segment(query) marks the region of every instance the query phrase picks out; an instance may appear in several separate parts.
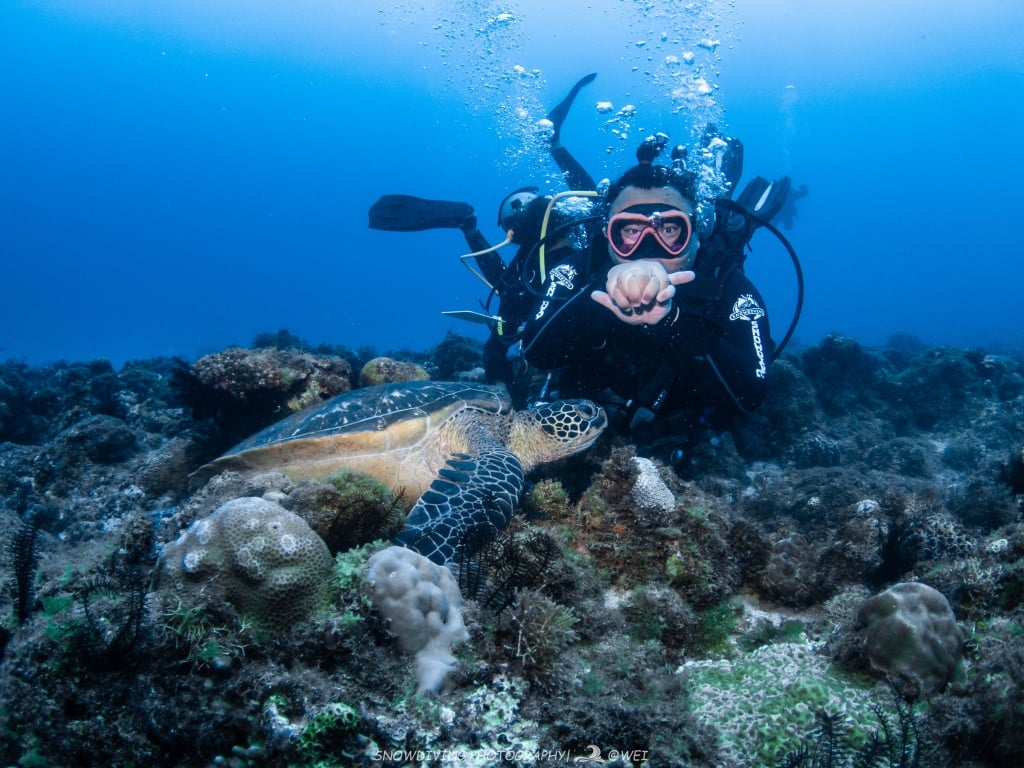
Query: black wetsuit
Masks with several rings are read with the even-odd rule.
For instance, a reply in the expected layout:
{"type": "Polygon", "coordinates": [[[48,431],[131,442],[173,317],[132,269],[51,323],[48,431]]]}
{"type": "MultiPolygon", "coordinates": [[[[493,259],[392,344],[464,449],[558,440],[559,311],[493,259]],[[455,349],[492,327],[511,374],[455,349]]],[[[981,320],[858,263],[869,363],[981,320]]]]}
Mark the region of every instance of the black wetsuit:
{"type": "Polygon", "coordinates": [[[763,297],[740,269],[725,270],[720,281],[705,277],[677,287],[672,309],[660,324],[650,326],[626,324],[589,296],[594,289],[604,290],[611,263],[587,280],[585,262],[587,254],[573,251],[573,256],[553,267],[546,285],[549,296],[537,302],[523,332],[523,348],[527,363],[536,369],[561,369],[557,391],[560,397],[591,396],[606,405],[620,397],[629,413],[642,406],[660,413],[686,412],[698,416],[716,410],[720,416],[754,410],[764,398],[767,369],[774,349],[763,297]]]}

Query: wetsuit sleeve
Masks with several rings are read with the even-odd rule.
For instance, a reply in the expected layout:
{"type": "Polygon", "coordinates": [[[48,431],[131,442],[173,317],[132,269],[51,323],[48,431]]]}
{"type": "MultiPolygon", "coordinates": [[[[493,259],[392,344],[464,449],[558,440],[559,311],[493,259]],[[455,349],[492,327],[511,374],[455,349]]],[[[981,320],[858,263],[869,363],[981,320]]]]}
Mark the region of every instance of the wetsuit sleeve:
{"type": "Polygon", "coordinates": [[[680,312],[647,331],[661,342],[660,346],[672,357],[677,371],[676,387],[688,389],[691,397],[706,403],[725,402],[748,414],[759,406],[765,395],[767,370],[774,346],[771,340],[769,321],[762,296],[742,273],[736,272],[728,281],[719,299],[709,306],[687,302],[686,286],[679,286],[676,304],[680,312]]]}
{"type": "Polygon", "coordinates": [[[476,226],[462,230],[466,242],[470,249],[470,252],[476,252],[485,250],[490,248],[490,244],[483,234],[479,230],[476,226]]]}
{"type": "Polygon", "coordinates": [[[537,298],[524,326],[522,337],[524,357],[531,366],[545,371],[565,366],[572,357],[597,344],[605,337],[608,320],[601,313],[610,314],[589,297],[595,281],[584,282],[578,259],[572,259],[561,263],[552,269],[541,296],[537,298]]]}

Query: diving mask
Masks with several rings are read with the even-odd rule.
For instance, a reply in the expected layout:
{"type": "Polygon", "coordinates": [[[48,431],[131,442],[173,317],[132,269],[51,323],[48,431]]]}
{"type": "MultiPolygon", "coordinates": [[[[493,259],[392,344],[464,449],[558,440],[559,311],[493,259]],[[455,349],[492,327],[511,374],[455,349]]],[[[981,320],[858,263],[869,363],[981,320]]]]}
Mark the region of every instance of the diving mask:
{"type": "Polygon", "coordinates": [[[498,226],[504,230],[515,229],[518,223],[517,219],[539,195],[539,188],[530,186],[518,189],[506,196],[499,205],[498,226]]]}
{"type": "Polygon", "coordinates": [[[612,215],[605,230],[613,252],[623,259],[642,257],[651,257],[650,249],[641,249],[641,244],[650,237],[666,252],[668,258],[677,257],[688,247],[693,234],[693,225],[690,215],[676,208],[648,213],[625,211],[612,215]]]}

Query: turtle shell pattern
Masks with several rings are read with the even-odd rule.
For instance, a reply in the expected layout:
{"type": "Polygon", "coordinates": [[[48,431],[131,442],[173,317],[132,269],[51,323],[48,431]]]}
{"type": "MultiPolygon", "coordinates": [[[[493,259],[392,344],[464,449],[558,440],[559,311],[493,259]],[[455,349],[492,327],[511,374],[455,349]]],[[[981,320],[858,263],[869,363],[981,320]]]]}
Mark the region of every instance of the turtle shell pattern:
{"type": "Polygon", "coordinates": [[[441,564],[453,564],[464,541],[485,541],[507,526],[524,487],[524,473],[521,461],[506,444],[513,406],[504,388],[470,383],[424,381],[378,385],[345,393],[285,419],[248,438],[203,469],[280,471],[295,479],[322,479],[336,470],[348,469],[369,473],[415,504],[396,540],[441,564]]]}
{"type": "Polygon", "coordinates": [[[321,479],[338,470],[349,469],[370,474],[406,498],[408,507],[426,490],[450,455],[469,451],[463,421],[507,422],[512,412],[511,403],[504,388],[484,385],[427,381],[377,385],[345,393],[277,422],[235,446],[204,469],[248,471],[280,471],[295,480],[321,479]],[[474,417],[451,421],[453,416],[468,408],[474,417]]]}

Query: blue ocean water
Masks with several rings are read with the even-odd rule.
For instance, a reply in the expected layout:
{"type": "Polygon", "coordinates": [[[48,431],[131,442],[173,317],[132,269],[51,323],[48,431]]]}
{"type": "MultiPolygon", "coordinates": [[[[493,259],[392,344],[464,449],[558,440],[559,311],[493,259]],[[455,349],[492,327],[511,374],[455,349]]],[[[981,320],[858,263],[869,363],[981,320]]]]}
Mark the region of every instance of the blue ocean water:
{"type": "MultiPolygon", "coordinates": [[[[875,345],[902,331],[933,345],[1020,347],[1024,337],[1015,314],[1024,280],[1018,224],[1024,203],[1024,46],[1024,5],[1000,0],[882,2],[603,0],[575,3],[398,0],[377,6],[324,0],[142,4],[125,0],[8,0],[0,8],[0,356],[35,363],[105,357],[116,363],[168,353],[189,358],[283,328],[313,343],[428,348],[450,329],[482,337],[480,329],[441,316],[442,310],[476,308],[486,290],[457,260],[466,248],[458,232],[388,233],[367,228],[367,208],[381,194],[395,192],[471,202],[495,242],[495,206],[508,190],[530,183],[559,188],[534,125],[580,75],[598,71],[563,130],[563,141],[596,177],[615,176],[630,165],[637,142],[655,130],[688,144],[710,120],[746,143],[746,175],[789,176],[809,189],[787,234],[802,257],[808,293],[797,339],[809,345],[833,330],[875,345]]],[[[787,255],[770,238],[759,234],[748,266],[768,301],[780,336],[796,295],[787,255]]]]}

